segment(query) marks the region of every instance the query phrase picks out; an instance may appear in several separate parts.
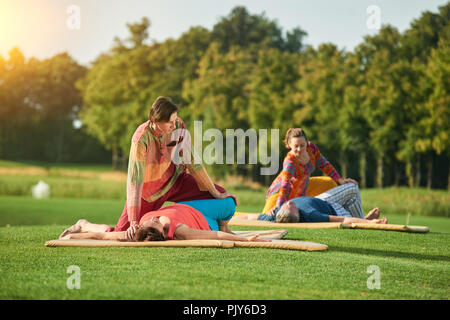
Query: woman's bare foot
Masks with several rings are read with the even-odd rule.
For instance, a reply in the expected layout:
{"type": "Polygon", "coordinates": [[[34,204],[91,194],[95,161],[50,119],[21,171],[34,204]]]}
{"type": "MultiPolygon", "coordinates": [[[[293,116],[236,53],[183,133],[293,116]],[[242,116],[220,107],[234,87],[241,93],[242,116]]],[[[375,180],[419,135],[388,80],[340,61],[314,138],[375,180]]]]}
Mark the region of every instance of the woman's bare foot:
{"type": "Polygon", "coordinates": [[[61,236],[60,235],[59,240],[70,240],[71,238],[71,234],[69,233],[63,236],[61,236]]]}
{"type": "Polygon", "coordinates": [[[365,217],[366,220],[371,220],[378,219],[381,213],[378,207],[374,208],[370,211],[369,212],[365,217]]]}
{"type": "Polygon", "coordinates": [[[387,218],[385,217],[381,218],[383,219],[375,219],[369,220],[368,224],[369,223],[378,224],[387,224],[388,222],[387,218]]]}
{"type": "Polygon", "coordinates": [[[76,224],[70,227],[63,231],[63,232],[59,237],[60,240],[67,239],[68,239],[67,235],[74,233],[78,233],[82,231],[82,225],[88,221],[84,219],[79,219],[76,224]]]}
{"type": "Polygon", "coordinates": [[[220,231],[232,234],[235,234],[229,229],[228,225],[228,221],[218,220],[219,230],[220,231]]]}
{"type": "Polygon", "coordinates": [[[255,236],[245,237],[247,238],[249,242],[272,242],[272,240],[264,239],[259,239],[259,235],[253,235],[255,236]]]}
{"type": "Polygon", "coordinates": [[[245,220],[257,220],[259,214],[240,214],[238,215],[234,215],[230,220],[230,222],[245,220]]]}

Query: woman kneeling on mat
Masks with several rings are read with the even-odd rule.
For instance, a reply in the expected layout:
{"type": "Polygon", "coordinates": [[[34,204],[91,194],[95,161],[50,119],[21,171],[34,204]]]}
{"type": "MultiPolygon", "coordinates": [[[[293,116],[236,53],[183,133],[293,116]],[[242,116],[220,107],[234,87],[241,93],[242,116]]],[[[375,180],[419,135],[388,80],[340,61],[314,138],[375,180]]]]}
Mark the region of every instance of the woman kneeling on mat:
{"type": "Polygon", "coordinates": [[[153,241],[176,240],[192,240],[209,239],[239,241],[268,241],[266,240],[260,240],[255,236],[249,238],[241,237],[233,234],[228,227],[228,222],[235,213],[235,201],[231,198],[217,199],[198,200],[182,202],[167,206],[154,211],[150,211],[143,215],[139,222],[139,228],[132,238],[129,237],[127,231],[113,232],[106,232],[110,226],[103,224],[93,224],[84,219],[80,220],[74,225],[64,231],[59,238],[60,240],[77,239],[113,240],[128,241],[153,241]]]}

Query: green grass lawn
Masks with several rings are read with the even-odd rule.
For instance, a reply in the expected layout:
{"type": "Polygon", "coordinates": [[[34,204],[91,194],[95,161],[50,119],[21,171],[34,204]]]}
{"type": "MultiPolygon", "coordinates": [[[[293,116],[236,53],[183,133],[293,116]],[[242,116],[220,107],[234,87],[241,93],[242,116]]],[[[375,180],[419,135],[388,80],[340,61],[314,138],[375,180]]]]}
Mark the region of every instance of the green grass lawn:
{"type": "MultiPolygon", "coordinates": [[[[419,234],[366,230],[334,230],[290,229],[286,238],[327,244],[330,248],[325,252],[310,252],[266,249],[152,248],[48,248],[44,246],[45,241],[57,238],[62,230],[82,217],[94,222],[115,224],[124,206],[123,200],[62,199],[37,200],[24,197],[0,196],[0,268],[2,275],[0,282],[0,299],[255,299],[446,299],[450,298],[448,264],[450,260],[450,222],[449,218],[414,216],[410,217],[410,224],[430,226],[431,232],[427,234],[419,234]],[[66,282],[69,276],[66,269],[72,265],[79,266],[81,271],[81,289],[67,289],[66,282]],[[366,272],[370,265],[379,266],[381,273],[381,290],[367,288],[367,279],[372,275],[366,272]]],[[[407,216],[386,214],[391,223],[404,223],[407,216]]],[[[244,227],[234,227],[235,230],[249,230],[244,227]]]]}
{"type": "MultiPolygon", "coordinates": [[[[402,188],[370,189],[361,190],[364,211],[378,206],[391,223],[398,224],[426,225],[432,230],[426,234],[365,230],[327,229],[290,229],[286,238],[327,244],[329,248],[326,252],[308,252],[269,249],[151,248],[48,248],[44,246],[45,241],[57,238],[63,230],[81,218],[97,223],[116,224],[125,203],[125,185],[108,166],[70,164],[54,165],[36,162],[16,162],[0,160],[0,220],[0,299],[216,299],[220,300],[247,299],[449,299],[450,223],[450,193],[446,191],[402,188]],[[31,199],[31,187],[42,179],[51,186],[51,199],[31,199]],[[81,271],[81,289],[67,289],[68,266],[77,265],[81,271]],[[367,288],[368,266],[378,266],[381,273],[381,289],[367,288]]],[[[238,185],[228,185],[227,190],[236,194],[239,200],[238,212],[259,212],[264,204],[265,189],[254,190],[238,185]]],[[[233,227],[234,231],[259,228],[233,227]]]]}

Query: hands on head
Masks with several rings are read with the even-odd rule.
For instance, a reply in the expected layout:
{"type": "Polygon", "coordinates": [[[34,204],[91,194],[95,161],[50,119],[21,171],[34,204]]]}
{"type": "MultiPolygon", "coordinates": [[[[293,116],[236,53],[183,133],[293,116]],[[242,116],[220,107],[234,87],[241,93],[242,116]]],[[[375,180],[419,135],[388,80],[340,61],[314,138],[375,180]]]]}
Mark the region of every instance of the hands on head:
{"type": "Polygon", "coordinates": [[[136,233],[139,228],[138,222],[136,221],[132,221],[131,220],[130,225],[126,232],[126,239],[131,241],[134,237],[136,233]]]}

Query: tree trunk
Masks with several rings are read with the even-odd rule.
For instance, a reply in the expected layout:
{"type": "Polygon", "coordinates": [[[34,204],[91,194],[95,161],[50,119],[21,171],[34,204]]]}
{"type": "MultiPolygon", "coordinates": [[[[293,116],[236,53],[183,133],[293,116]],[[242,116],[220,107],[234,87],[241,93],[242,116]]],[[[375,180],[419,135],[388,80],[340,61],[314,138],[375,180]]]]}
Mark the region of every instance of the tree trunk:
{"type": "Polygon", "coordinates": [[[63,159],[62,158],[64,143],[64,120],[62,119],[60,119],[59,123],[58,138],[56,150],[56,162],[58,163],[62,162],[63,159]]]}
{"type": "Polygon", "coordinates": [[[259,173],[258,175],[259,170],[259,166],[260,165],[256,164],[254,166],[253,164],[252,177],[252,181],[260,183],[259,178],[259,173]]]}
{"type": "Polygon", "coordinates": [[[361,154],[359,166],[360,184],[361,188],[366,188],[367,184],[366,169],[366,153],[364,150],[361,154]]]}
{"type": "Polygon", "coordinates": [[[398,161],[394,160],[395,161],[395,165],[394,182],[394,186],[397,187],[399,186],[400,178],[400,170],[401,165],[398,161]]]}
{"type": "Polygon", "coordinates": [[[121,149],[120,154],[120,168],[122,172],[127,172],[128,166],[128,159],[125,155],[125,154],[121,149]]]}
{"type": "Polygon", "coordinates": [[[271,177],[270,175],[266,175],[264,176],[265,184],[266,186],[270,186],[271,182],[271,177]]]}
{"type": "Polygon", "coordinates": [[[414,180],[413,167],[412,160],[410,159],[408,159],[406,163],[406,173],[408,184],[409,187],[412,188],[414,187],[414,180]]]}
{"type": "Polygon", "coordinates": [[[118,160],[118,150],[116,146],[114,145],[112,148],[112,160],[113,170],[115,170],[115,171],[119,169],[118,160]]]}
{"type": "Polygon", "coordinates": [[[417,157],[415,169],[415,187],[420,187],[421,181],[421,166],[420,155],[417,156],[417,157]]]}
{"type": "Polygon", "coordinates": [[[254,181],[255,166],[256,167],[257,165],[255,164],[251,164],[253,165],[249,165],[249,169],[248,173],[249,175],[249,179],[250,181],[254,181]]]}
{"type": "Polygon", "coordinates": [[[433,158],[432,154],[430,154],[427,160],[427,188],[430,189],[431,189],[432,183],[432,172],[433,162],[433,158]]]}
{"type": "Polygon", "coordinates": [[[449,192],[450,190],[450,161],[449,164],[448,177],[448,181],[447,188],[449,192]]]}
{"type": "Polygon", "coordinates": [[[341,173],[343,178],[347,178],[348,177],[347,170],[347,158],[345,154],[342,154],[340,158],[341,169],[341,173]]]}
{"type": "Polygon", "coordinates": [[[376,184],[377,188],[383,188],[383,157],[381,156],[379,156],[377,160],[377,171],[376,184]]]}

